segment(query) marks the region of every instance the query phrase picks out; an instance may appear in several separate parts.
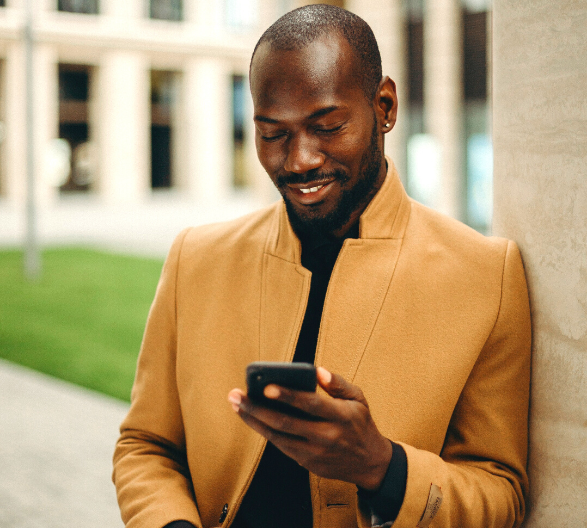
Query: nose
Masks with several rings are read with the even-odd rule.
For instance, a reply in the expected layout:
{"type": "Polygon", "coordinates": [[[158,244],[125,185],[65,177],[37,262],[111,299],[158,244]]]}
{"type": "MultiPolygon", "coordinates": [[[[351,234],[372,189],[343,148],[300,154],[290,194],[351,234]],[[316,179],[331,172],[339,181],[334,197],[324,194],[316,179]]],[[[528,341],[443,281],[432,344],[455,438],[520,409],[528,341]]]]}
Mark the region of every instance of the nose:
{"type": "Polygon", "coordinates": [[[284,165],[284,170],[294,173],[305,173],[313,169],[321,167],[324,163],[325,159],[324,155],[320,151],[318,138],[312,138],[302,132],[291,137],[288,142],[288,149],[286,161],[284,165]]]}

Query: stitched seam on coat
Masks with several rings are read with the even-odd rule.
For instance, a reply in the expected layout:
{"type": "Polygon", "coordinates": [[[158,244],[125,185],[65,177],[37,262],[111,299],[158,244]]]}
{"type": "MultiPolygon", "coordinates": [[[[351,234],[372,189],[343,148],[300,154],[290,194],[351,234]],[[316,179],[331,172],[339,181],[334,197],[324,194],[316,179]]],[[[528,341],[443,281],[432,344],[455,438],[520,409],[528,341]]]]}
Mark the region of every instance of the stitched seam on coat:
{"type": "MultiPolygon", "coordinates": [[[[178,331],[177,327],[178,301],[178,282],[180,262],[185,240],[188,234],[193,228],[186,228],[180,243],[177,255],[177,261],[174,280],[174,312],[175,344],[174,342],[175,356],[174,381],[177,394],[177,398],[179,406],[179,412],[183,418],[183,411],[181,399],[179,393],[177,370],[178,366],[178,331]]],[[[184,449],[186,453],[186,466],[189,472],[189,464],[187,461],[187,442],[185,429],[185,425],[182,422],[182,433],[184,445],[184,449]]],[[[193,487],[193,482],[190,477],[189,481],[191,486],[193,487]]],[[[195,493],[193,494],[195,502],[195,493]]]]}
{"type": "MultiPolygon", "coordinates": [[[[177,329],[177,301],[178,297],[177,292],[179,272],[180,262],[182,253],[184,246],[185,239],[187,235],[193,228],[186,228],[182,238],[180,244],[177,257],[177,263],[175,272],[174,283],[174,324],[177,329]]],[[[177,336],[175,346],[177,347],[177,336]]]]}
{"type": "Polygon", "coordinates": [[[481,353],[485,348],[493,333],[498,322],[501,312],[501,308],[503,303],[504,285],[505,272],[506,264],[510,247],[511,241],[508,240],[506,246],[503,260],[502,273],[500,288],[500,298],[495,319],[491,329],[485,342],[479,354],[480,357],[481,353]]]}

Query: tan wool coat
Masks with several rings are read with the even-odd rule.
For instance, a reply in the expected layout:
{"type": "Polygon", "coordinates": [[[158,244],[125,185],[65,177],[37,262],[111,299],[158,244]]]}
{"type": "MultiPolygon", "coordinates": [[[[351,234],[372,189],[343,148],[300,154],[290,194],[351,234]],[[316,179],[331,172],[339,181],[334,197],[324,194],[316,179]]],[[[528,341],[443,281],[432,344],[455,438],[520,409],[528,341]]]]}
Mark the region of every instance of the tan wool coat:
{"type": "MultiPolygon", "coordinates": [[[[438,527],[511,527],[522,522],[527,484],[526,471],[530,353],[530,326],[527,290],[521,259],[516,244],[503,239],[488,238],[407,198],[391,161],[386,181],[360,219],[360,239],[346,239],[333,270],[326,297],[315,361],[362,388],[381,434],[405,446],[408,469],[406,496],[393,528],[438,527]]],[[[289,223],[282,201],[270,207],[232,222],[187,229],[178,236],[167,258],[147,323],[128,415],[123,422],[114,457],[114,480],[123,519],[129,528],[160,528],[174,520],[184,519],[199,527],[219,527],[222,511],[226,512],[222,527],[231,525],[265,447],[265,440],[246,426],[233,411],[226,397],[231,388],[244,387],[245,366],[254,360],[291,361],[309,294],[311,273],[301,266],[301,246],[289,223]]],[[[315,528],[371,526],[365,505],[358,504],[355,485],[310,475],[315,528]]]]}

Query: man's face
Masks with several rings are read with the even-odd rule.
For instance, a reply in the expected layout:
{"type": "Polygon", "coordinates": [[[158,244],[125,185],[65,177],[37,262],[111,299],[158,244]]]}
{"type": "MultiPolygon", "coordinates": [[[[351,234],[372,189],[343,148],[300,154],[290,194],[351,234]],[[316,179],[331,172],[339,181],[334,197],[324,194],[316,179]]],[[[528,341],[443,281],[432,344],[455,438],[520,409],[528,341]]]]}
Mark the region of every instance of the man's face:
{"type": "Polygon", "coordinates": [[[347,41],[338,35],[332,33],[296,51],[272,50],[269,44],[261,44],[254,58],[251,74],[251,86],[255,115],[257,152],[261,163],[284,198],[291,223],[297,232],[319,231],[340,236],[356,221],[385,179],[385,166],[382,151],[382,134],[377,120],[374,102],[367,100],[355,71],[354,55],[347,41]]]}

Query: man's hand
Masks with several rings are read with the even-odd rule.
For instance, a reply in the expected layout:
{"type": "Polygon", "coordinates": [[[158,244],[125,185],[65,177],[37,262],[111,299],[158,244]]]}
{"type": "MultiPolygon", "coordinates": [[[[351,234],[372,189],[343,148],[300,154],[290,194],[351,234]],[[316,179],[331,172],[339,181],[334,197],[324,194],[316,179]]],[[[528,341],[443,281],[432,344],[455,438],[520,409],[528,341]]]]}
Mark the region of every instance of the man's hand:
{"type": "Polygon", "coordinates": [[[285,454],[316,475],[327,478],[347,481],[367,490],[377,490],[384,477],[392,455],[392,443],[380,434],[372,419],[367,402],[360,388],[347,382],[340,375],[332,374],[322,367],[317,367],[318,382],[329,396],[289,389],[272,385],[266,386],[264,394],[268,398],[286,403],[313,416],[314,420],[293,417],[252,402],[239,388],[230,391],[228,399],[244,422],[271,442],[285,454]]]}

